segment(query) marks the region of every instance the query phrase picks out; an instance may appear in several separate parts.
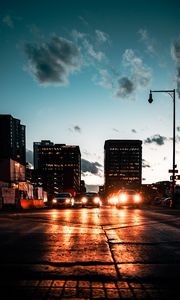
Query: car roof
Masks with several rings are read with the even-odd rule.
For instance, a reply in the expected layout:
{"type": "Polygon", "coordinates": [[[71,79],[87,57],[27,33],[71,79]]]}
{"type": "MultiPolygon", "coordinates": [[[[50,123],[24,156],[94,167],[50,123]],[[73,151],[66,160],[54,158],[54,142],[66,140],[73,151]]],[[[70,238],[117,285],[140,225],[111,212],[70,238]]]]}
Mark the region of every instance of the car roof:
{"type": "Polygon", "coordinates": [[[71,193],[67,192],[61,192],[63,193],[59,193],[56,195],[57,197],[62,196],[72,196],[71,193]]]}
{"type": "Polygon", "coordinates": [[[98,193],[96,192],[86,192],[86,195],[98,195],[98,193]]]}

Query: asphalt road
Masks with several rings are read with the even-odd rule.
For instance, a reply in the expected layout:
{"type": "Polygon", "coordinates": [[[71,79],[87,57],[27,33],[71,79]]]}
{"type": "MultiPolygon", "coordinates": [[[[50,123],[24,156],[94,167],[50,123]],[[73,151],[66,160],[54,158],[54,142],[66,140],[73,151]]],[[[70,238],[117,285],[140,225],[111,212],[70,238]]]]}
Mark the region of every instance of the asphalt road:
{"type": "Polygon", "coordinates": [[[94,208],[62,209],[46,209],[18,212],[0,212],[0,271],[1,275],[0,288],[1,299],[12,299],[16,296],[20,299],[128,299],[180,299],[180,210],[155,208],[137,209],[119,209],[107,207],[101,207],[100,209],[94,208]]]}

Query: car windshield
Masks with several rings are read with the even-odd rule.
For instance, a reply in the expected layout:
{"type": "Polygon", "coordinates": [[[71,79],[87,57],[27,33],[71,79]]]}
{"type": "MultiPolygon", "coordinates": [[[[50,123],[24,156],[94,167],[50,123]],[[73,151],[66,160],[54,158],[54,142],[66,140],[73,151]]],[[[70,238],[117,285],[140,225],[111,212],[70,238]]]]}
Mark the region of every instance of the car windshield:
{"type": "Polygon", "coordinates": [[[56,196],[58,197],[71,197],[71,194],[69,193],[61,193],[56,196]]]}
{"type": "Polygon", "coordinates": [[[85,196],[94,197],[99,195],[97,193],[89,192],[85,194],[87,195],[85,196]]]}
{"type": "Polygon", "coordinates": [[[134,190],[124,190],[123,192],[128,194],[131,195],[138,193],[134,190]]]}

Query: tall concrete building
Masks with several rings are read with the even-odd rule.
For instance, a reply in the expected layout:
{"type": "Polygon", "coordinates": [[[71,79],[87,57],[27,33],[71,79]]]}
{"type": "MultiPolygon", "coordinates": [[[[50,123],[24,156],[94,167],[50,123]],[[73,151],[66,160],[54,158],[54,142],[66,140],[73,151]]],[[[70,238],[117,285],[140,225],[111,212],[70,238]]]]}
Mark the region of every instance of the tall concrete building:
{"type": "Polygon", "coordinates": [[[20,120],[12,117],[11,115],[1,114],[0,117],[0,180],[9,182],[9,183],[21,181],[25,181],[25,173],[26,155],[25,132],[25,126],[21,124],[20,120]]]}
{"type": "Polygon", "coordinates": [[[68,191],[74,194],[80,191],[81,167],[81,155],[80,151],[79,146],[70,146],[63,144],[55,144],[48,140],[43,140],[40,142],[35,142],[34,145],[34,179],[35,183],[40,185],[51,195],[64,191],[68,191]]]}
{"type": "Polygon", "coordinates": [[[138,140],[106,140],[104,147],[104,169],[105,189],[106,193],[116,190],[123,187],[131,187],[138,188],[141,186],[142,176],[142,141],[138,140]]]}

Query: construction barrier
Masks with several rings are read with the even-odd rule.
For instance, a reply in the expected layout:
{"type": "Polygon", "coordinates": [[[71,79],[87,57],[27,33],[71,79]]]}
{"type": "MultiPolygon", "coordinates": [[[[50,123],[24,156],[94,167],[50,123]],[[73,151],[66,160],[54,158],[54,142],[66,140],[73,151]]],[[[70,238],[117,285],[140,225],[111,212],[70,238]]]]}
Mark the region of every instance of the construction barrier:
{"type": "Polygon", "coordinates": [[[35,199],[20,199],[20,204],[23,209],[38,208],[43,208],[45,207],[44,202],[44,200],[42,199],[39,200],[35,199]]]}

